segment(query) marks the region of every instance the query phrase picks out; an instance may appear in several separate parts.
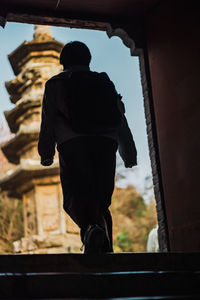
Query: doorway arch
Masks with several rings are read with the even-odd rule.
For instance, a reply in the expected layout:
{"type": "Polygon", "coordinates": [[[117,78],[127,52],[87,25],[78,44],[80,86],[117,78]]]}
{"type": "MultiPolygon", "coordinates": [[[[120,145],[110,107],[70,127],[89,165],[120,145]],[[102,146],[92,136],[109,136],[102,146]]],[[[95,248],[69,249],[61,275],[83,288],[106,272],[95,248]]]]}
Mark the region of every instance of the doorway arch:
{"type": "MultiPolygon", "coordinates": [[[[105,31],[110,39],[113,36],[117,36],[121,39],[125,46],[129,48],[131,56],[138,56],[139,58],[141,77],[141,81],[143,92],[145,116],[146,120],[149,149],[150,154],[153,178],[155,198],[156,200],[157,212],[159,227],[158,232],[160,252],[167,252],[170,250],[166,215],[165,210],[165,205],[162,184],[162,178],[160,168],[159,150],[158,147],[156,129],[152,96],[151,83],[146,49],[142,29],[140,25],[133,36],[131,28],[133,25],[116,24],[105,22],[96,22],[89,20],[81,20],[73,19],[30,15],[28,14],[19,14],[9,13],[7,16],[7,20],[11,22],[20,22],[34,24],[49,25],[76,28],[92,29],[105,31]]],[[[138,26],[137,21],[135,26],[138,26]]]]}

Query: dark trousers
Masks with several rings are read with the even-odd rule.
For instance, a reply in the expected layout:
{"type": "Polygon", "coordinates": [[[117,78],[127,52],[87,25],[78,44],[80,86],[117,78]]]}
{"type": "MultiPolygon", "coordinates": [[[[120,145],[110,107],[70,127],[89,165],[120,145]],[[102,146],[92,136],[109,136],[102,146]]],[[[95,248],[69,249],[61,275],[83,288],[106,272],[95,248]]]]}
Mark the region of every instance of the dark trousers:
{"type": "Polygon", "coordinates": [[[83,137],[78,137],[65,142],[58,147],[60,164],[60,173],[64,202],[64,209],[73,220],[81,229],[81,239],[83,243],[84,232],[90,224],[98,224],[107,227],[109,237],[112,245],[112,218],[109,209],[111,203],[111,199],[114,188],[114,184],[116,163],[116,153],[118,145],[113,139],[105,137],[90,137],[87,136],[83,137]]]}

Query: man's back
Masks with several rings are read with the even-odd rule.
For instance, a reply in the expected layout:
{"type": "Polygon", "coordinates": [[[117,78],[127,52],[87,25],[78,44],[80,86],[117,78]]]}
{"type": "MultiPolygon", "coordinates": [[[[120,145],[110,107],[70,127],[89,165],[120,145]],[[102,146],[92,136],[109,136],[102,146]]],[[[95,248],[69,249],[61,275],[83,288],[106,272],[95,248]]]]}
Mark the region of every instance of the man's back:
{"type": "MultiPolygon", "coordinates": [[[[89,253],[112,252],[112,219],[109,208],[114,187],[115,170],[116,162],[116,153],[118,146],[118,131],[120,132],[123,139],[125,131],[129,130],[123,110],[118,109],[116,99],[122,99],[118,97],[113,84],[105,73],[100,75],[89,71],[89,65],[91,58],[90,52],[86,45],[80,42],[74,42],[66,45],[61,52],[60,61],[63,64],[65,71],[50,79],[46,84],[42,108],[42,120],[38,146],[38,150],[41,157],[41,164],[45,166],[52,164],[56,145],[59,153],[60,173],[64,202],[63,208],[80,228],[82,242],[85,246],[85,253],[89,253]],[[117,112],[124,124],[121,131],[115,126],[110,126],[115,118],[114,114],[117,112]],[[75,128],[78,123],[80,131],[84,127],[84,122],[88,123],[89,130],[94,128],[94,132],[81,132],[75,128]],[[95,123],[102,125],[104,121],[106,132],[95,131],[95,123]],[[95,81],[82,81],[81,75],[88,75],[89,74],[95,77],[95,81]],[[113,97],[104,95],[104,86],[106,88],[106,82],[112,92],[113,97]],[[79,111],[78,116],[72,111],[78,107],[79,111]],[[97,78],[102,85],[94,83],[97,78]],[[70,73],[72,80],[75,73],[75,79],[70,81],[70,73]],[[88,109],[86,103],[90,104],[88,109]]],[[[133,166],[136,161],[136,151],[128,158],[128,166],[133,166]]],[[[129,131],[128,138],[130,141],[132,136],[129,131]]],[[[127,140],[125,140],[124,148],[126,150],[127,140]]],[[[134,145],[133,141],[127,145],[134,145]]]]}
{"type": "MultiPolygon", "coordinates": [[[[80,101],[79,105],[75,104],[77,111],[77,116],[71,117],[74,123],[78,125],[79,131],[70,124],[70,115],[68,99],[68,91],[70,88],[69,75],[72,73],[82,73],[99,74],[95,72],[89,72],[89,69],[84,67],[75,67],[77,68],[64,71],[48,80],[46,84],[45,93],[43,104],[43,117],[49,115],[48,126],[44,132],[45,136],[49,130],[54,131],[55,140],[58,145],[65,141],[78,136],[84,136],[89,134],[95,135],[100,133],[102,136],[106,136],[111,138],[117,140],[117,132],[115,127],[114,130],[105,130],[101,132],[97,132],[94,127],[94,123],[91,123],[90,119],[88,123],[88,114],[86,117],[84,112],[88,110],[87,104],[91,105],[91,100],[94,102],[94,108],[99,110],[97,110],[100,123],[100,129],[103,128],[103,124],[106,122],[105,118],[106,112],[100,111],[98,106],[97,101],[100,101],[104,99],[91,99],[89,103],[87,103],[86,95],[81,95],[80,79],[77,83],[77,89],[80,93],[77,93],[76,97],[80,97],[80,101]],[[88,125],[90,132],[80,130],[84,127],[84,119],[88,125]],[[83,105],[80,105],[82,101],[83,105]]],[[[107,73],[102,73],[102,77],[105,78],[102,86],[107,82],[112,85],[113,92],[115,91],[114,86],[106,74],[107,73]]],[[[110,112],[106,119],[113,119],[110,112]]],[[[92,118],[95,122],[98,121],[96,116],[92,116],[92,118]]],[[[90,109],[89,114],[93,114],[92,109],[90,109]]],[[[39,143],[39,149],[44,146],[39,143]]],[[[88,88],[90,89],[94,89],[94,85],[88,88]]],[[[41,137],[42,139],[43,131],[40,132],[41,137]]],[[[105,103],[100,107],[105,107],[105,103]]],[[[96,92],[100,94],[100,90],[96,92]]],[[[75,99],[76,101],[79,99],[75,99]]]]}

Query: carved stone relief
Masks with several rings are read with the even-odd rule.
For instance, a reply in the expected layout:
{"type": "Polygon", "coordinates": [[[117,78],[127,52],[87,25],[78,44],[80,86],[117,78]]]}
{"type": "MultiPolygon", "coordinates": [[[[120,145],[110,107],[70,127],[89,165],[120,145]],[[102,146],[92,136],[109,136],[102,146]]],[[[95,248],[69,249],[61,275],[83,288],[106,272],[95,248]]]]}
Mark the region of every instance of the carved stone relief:
{"type": "Polygon", "coordinates": [[[38,217],[40,219],[39,224],[40,228],[38,229],[41,234],[43,234],[47,232],[58,232],[60,231],[60,227],[59,216],[60,218],[59,209],[59,201],[57,191],[57,186],[55,185],[45,185],[43,186],[36,186],[37,207],[38,217]]]}
{"type": "Polygon", "coordinates": [[[25,236],[31,236],[38,233],[37,229],[37,225],[36,210],[35,195],[34,190],[31,190],[29,191],[23,195],[24,213],[24,219],[25,227],[24,225],[25,232],[25,236]]]}

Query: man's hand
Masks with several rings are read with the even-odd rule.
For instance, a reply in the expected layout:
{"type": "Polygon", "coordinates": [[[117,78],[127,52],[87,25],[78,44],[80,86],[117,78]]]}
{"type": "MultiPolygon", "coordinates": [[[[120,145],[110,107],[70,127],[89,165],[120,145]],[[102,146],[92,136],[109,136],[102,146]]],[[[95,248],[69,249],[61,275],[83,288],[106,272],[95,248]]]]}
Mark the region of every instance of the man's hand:
{"type": "Polygon", "coordinates": [[[41,164],[44,166],[49,166],[53,164],[53,158],[49,158],[51,159],[41,159],[41,164]]]}
{"type": "Polygon", "coordinates": [[[137,165],[137,162],[135,161],[133,162],[124,162],[125,167],[127,168],[131,168],[137,165]]]}

